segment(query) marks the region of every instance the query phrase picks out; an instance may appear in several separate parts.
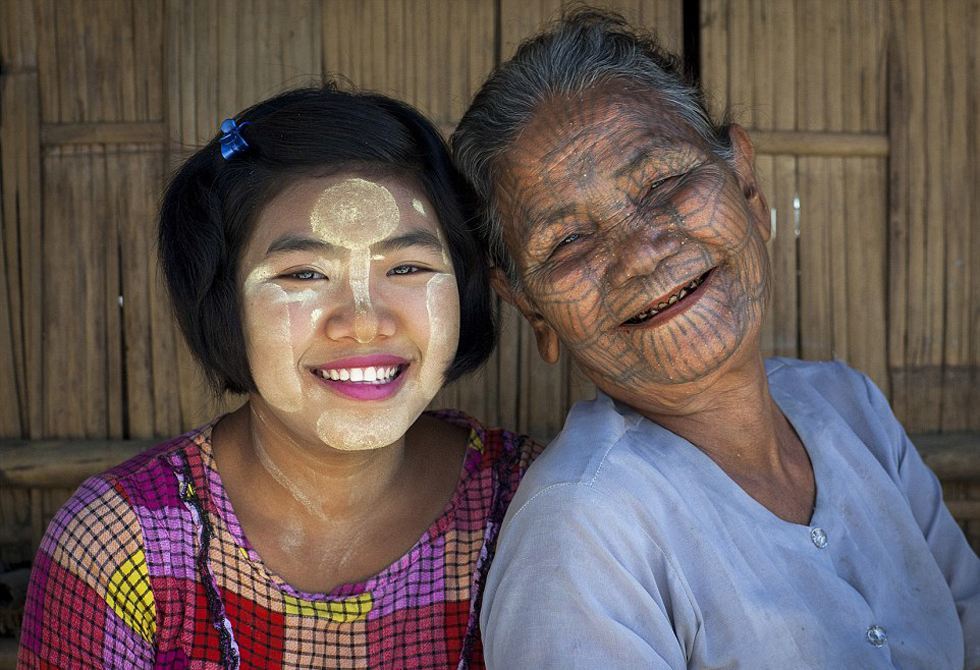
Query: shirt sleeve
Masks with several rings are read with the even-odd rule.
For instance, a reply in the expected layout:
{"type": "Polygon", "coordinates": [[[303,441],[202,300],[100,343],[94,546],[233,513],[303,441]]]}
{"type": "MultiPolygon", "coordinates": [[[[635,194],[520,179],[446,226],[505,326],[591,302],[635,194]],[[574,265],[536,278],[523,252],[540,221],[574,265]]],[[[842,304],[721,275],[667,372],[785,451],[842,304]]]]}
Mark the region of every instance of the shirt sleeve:
{"type": "Polygon", "coordinates": [[[122,497],[106,481],[93,479],[86,482],[56,515],[48,527],[35,558],[28,589],[20,640],[18,668],[152,668],[155,654],[156,610],[137,517],[122,497]]]}
{"type": "Polygon", "coordinates": [[[670,577],[662,553],[651,540],[624,520],[630,515],[619,505],[587,484],[556,484],[537,493],[505,523],[489,577],[481,614],[486,660],[489,668],[635,669],[639,667],[656,669],[687,668],[686,656],[672,626],[672,620],[693,618],[689,595],[682,583],[670,577]]]}
{"type": "Polygon", "coordinates": [[[944,504],[940,482],[924,462],[893,413],[886,399],[874,383],[865,376],[870,402],[897,449],[899,483],[937,563],[948,583],[962,625],[965,644],[965,667],[969,669],[980,668],[980,560],[968,543],[963,533],[944,504]]]}

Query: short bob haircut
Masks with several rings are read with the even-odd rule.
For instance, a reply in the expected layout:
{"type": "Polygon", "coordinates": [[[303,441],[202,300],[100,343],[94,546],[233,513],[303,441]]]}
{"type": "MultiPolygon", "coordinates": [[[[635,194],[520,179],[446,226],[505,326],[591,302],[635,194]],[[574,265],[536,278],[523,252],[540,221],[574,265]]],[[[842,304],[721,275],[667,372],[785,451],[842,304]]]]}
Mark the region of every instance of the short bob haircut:
{"type": "Polygon", "coordinates": [[[435,209],[450,250],[460,298],[460,339],[455,357],[445,374],[446,383],[479,367],[488,358],[496,342],[496,327],[489,286],[486,254],[470,226],[474,221],[474,197],[452,163],[445,143],[431,123],[412,107],[381,95],[343,90],[332,82],[322,86],[289,91],[258,103],[235,117],[248,147],[226,161],[221,154],[218,135],[193,155],[174,174],[162,201],[159,225],[159,255],[178,324],[214,390],[247,393],[257,391],[249,367],[242,328],[240,290],[236,280],[238,264],[261,210],[275,197],[296,180],[353,171],[366,171],[411,179],[425,192],[435,209]]]}

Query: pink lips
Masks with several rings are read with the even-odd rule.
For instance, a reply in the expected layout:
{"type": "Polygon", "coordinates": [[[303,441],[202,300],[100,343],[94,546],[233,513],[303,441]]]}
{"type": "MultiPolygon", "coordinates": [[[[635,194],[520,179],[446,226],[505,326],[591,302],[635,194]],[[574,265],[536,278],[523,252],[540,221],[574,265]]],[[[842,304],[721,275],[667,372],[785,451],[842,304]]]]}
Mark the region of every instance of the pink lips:
{"type": "Polygon", "coordinates": [[[404,384],[406,377],[405,372],[409,364],[407,360],[401,357],[387,354],[357,356],[337,360],[310,370],[315,379],[332,391],[349,398],[364,401],[384,400],[394,396],[404,384]],[[401,369],[392,380],[386,383],[339,381],[323,377],[319,372],[345,368],[390,367],[397,366],[401,369]]]}

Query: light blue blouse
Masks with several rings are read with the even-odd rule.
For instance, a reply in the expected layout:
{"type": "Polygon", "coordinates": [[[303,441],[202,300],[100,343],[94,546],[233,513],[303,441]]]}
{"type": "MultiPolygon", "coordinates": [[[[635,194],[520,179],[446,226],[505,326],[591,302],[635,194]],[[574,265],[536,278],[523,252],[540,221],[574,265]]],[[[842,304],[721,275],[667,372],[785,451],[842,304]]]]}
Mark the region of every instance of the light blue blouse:
{"type": "Polygon", "coordinates": [[[980,562],[945,507],[937,479],[923,463],[880,392],[869,379],[842,364],[775,359],[766,362],[771,393],[800,436],[811,458],[817,487],[816,506],[809,526],[782,521],[743,491],[712,460],[692,444],[603,395],[573,407],[562,432],[531,467],[509,509],[486,586],[481,619],[487,661],[491,668],[753,668],[947,668],[980,667],[980,562]]]}

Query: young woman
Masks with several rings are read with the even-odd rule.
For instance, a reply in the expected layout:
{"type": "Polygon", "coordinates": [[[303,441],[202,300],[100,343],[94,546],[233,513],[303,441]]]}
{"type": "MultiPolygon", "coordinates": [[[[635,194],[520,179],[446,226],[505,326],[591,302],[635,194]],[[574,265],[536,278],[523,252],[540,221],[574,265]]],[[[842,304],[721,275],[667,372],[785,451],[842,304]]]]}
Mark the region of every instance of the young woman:
{"type": "Polygon", "coordinates": [[[419,667],[482,667],[478,612],[483,583],[504,511],[535,450],[534,443],[504,431],[487,429],[458,412],[422,413],[442,385],[481,365],[492,350],[495,332],[483,254],[468,226],[471,202],[438,134],[416,111],[394,100],[325,87],[288,92],[243,111],[178,171],[165,196],[160,217],[160,256],[176,315],[192,350],[217,388],[248,395],[243,407],[86,482],[52,521],[37,556],[26,608],[19,659],[22,667],[419,667]]]}

